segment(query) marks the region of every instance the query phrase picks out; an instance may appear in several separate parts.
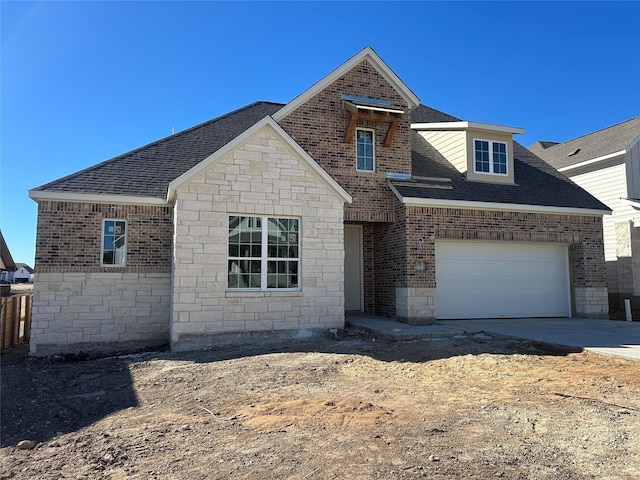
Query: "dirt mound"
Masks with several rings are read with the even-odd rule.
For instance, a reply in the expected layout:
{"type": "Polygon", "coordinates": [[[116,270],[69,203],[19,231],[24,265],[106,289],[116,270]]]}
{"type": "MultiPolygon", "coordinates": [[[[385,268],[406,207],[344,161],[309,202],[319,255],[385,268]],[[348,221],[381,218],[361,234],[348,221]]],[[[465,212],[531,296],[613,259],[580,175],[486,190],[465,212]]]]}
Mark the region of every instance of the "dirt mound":
{"type": "Polygon", "coordinates": [[[230,348],[180,354],[152,352],[89,360],[15,359],[2,365],[0,479],[140,479],[253,479],[257,478],[378,479],[463,479],[640,480],[640,369],[637,363],[586,353],[545,352],[529,342],[489,339],[459,338],[439,341],[385,342],[349,333],[343,338],[266,347],[230,348]]]}

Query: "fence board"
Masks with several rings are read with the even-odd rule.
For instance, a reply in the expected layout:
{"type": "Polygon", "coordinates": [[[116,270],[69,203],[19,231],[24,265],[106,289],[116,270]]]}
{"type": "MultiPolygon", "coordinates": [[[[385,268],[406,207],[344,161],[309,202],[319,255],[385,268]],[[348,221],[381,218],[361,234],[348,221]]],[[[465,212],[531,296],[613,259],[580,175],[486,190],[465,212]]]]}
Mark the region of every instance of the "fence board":
{"type": "Polygon", "coordinates": [[[0,348],[5,349],[10,348],[21,343],[28,342],[30,337],[31,322],[32,314],[32,303],[33,299],[32,295],[13,295],[15,296],[0,297],[0,348]]]}

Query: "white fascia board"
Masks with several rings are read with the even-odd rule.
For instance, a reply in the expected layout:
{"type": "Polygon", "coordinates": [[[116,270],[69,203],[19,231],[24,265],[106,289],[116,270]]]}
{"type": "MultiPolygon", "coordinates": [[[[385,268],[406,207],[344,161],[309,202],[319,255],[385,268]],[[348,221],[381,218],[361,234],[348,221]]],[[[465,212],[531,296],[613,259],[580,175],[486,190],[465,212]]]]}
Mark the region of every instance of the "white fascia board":
{"type": "Polygon", "coordinates": [[[410,109],[417,107],[419,104],[419,99],[406,85],[386,64],[375,52],[371,47],[367,46],[362,50],[296,97],[275,113],[272,117],[277,121],[279,121],[346,73],[355,66],[365,59],[372,63],[380,73],[405,99],[408,103],[410,109]]]}
{"type": "Polygon", "coordinates": [[[305,151],[276,123],[272,117],[267,116],[233,140],[215,152],[198,164],[183,174],[172,181],[169,185],[167,197],[169,203],[173,203],[175,195],[175,190],[182,184],[191,178],[209,167],[217,161],[233,151],[263,128],[269,127],[280,137],[283,142],[289,146],[300,159],[310,167],[325,184],[347,203],[352,203],[352,197],[305,151]]]}
{"type": "Polygon", "coordinates": [[[624,203],[633,207],[637,209],[640,209],[640,200],[636,199],[626,198],[621,198],[620,200],[624,203]]]}
{"type": "Polygon", "coordinates": [[[353,105],[356,109],[361,110],[366,110],[379,112],[392,113],[401,114],[406,113],[402,110],[386,108],[388,107],[382,107],[370,106],[362,105],[350,104],[353,105]]]}
{"type": "Polygon", "coordinates": [[[469,201],[439,199],[425,198],[403,197],[391,183],[388,184],[398,199],[405,205],[466,209],[507,211],[535,213],[560,214],[582,215],[593,216],[611,215],[611,210],[602,210],[562,207],[534,205],[469,201]]]}
{"type": "Polygon", "coordinates": [[[445,122],[423,123],[411,123],[411,129],[416,130],[460,130],[475,129],[502,133],[519,134],[524,134],[524,128],[496,125],[477,122],[463,121],[459,121],[457,122],[445,122]]]}
{"type": "Polygon", "coordinates": [[[562,173],[582,168],[589,166],[612,159],[627,154],[627,149],[609,154],[589,160],[578,163],[571,165],[559,168],[558,171],[562,173]]]}
{"type": "Polygon", "coordinates": [[[28,190],[28,196],[36,202],[41,200],[62,201],[85,203],[116,204],[139,205],[161,205],[166,206],[168,202],[164,199],[155,197],[144,197],[119,195],[85,194],[79,193],[59,192],[55,192],[32,190],[28,190]]]}

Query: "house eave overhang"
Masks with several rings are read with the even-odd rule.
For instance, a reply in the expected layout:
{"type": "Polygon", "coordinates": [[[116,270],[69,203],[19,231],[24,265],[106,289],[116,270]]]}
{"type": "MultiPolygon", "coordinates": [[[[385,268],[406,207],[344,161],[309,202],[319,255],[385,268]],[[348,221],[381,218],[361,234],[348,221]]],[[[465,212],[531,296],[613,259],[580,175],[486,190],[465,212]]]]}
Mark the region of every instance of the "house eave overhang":
{"type": "Polygon", "coordinates": [[[428,198],[403,197],[397,189],[389,182],[389,186],[398,199],[405,205],[418,206],[483,210],[491,210],[534,213],[557,214],[565,214],[591,216],[597,216],[610,215],[612,210],[603,210],[568,207],[562,207],[538,205],[506,203],[455,200],[428,198]]]}
{"type": "Polygon", "coordinates": [[[412,123],[410,127],[414,130],[467,130],[471,129],[488,131],[497,133],[520,134],[524,134],[524,128],[497,125],[468,121],[460,121],[458,122],[445,122],[423,123],[412,123]]]}
{"type": "Polygon", "coordinates": [[[640,199],[625,198],[621,198],[621,201],[626,204],[631,206],[636,209],[640,209],[640,199]]]}
{"type": "Polygon", "coordinates": [[[169,185],[167,195],[167,201],[172,204],[175,202],[176,189],[194,176],[200,173],[220,159],[233,151],[263,128],[268,127],[272,129],[293,151],[296,155],[314,171],[319,179],[332,190],[346,203],[352,203],[352,197],[305,151],[278,125],[272,117],[268,116],[255,124],[233,140],[215,152],[198,164],[183,174],[172,181],[169,185]]]}
{"type": "Polygon", "coordinates": [[[125,195],[89,194],[81,193],[59,192],[32,190],[28,190],[28,197],[35,201],[61,201],[83,203],[118,204],[137,205],[150,205],[165,206],[168,204],[166,199],[155,197],[129,196],[125,195]]]}
{"type": "Polygon", "coordinates": [[[419,105],[419,99],[393,71],[386,64],[371,47],[367,46],[358,53],[289,102],[281,109],[272,116],[276,122],[285,117],[301,105],[331,84],[365,59],[369,61],[380,73],[399,93],[407,102],[409,109],[413,109],[419,105]]]}
{"type": "Polygon", "coordinates": [[[559,168],[558,169],[559,172],[564,173],[595,165],[618,157],[626,155],[627,151],[626,149],[620,151],[601,156],[596,158],[585,161],[559,168]]]}

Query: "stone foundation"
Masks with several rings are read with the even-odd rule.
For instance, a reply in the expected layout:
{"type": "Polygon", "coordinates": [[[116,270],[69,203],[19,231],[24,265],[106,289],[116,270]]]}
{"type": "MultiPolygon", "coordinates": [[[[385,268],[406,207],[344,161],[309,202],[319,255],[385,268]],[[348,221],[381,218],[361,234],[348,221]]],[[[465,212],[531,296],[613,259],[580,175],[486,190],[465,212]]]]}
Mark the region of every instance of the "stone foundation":
{"type": "Polygon", "coordinates": [[[422,288],[411,287],[407,288],[396,288],[396,320],[412,325],[427,325],[435,323],[435,296],[436,292],[434,288],[422,288]]]}
{"type": "Polygon", "coordinates": [[[169,273],[92,273],[37,273],[34,285],[34,295],[30,344],[30,355],[43,356],[59,353],[73,353],[93,351],[109,352],[167,344],[169,340],[169,317],[171,282],[169,273]]]}
{"type": "Polygon", "coordinates": [[[574,298],[576,310],[574,316],[581,318],[608,318],[609,308],[608,293],[606,288],[594,288],[575,288],[574,298]]]}

